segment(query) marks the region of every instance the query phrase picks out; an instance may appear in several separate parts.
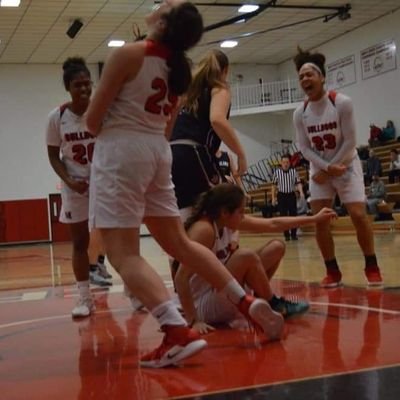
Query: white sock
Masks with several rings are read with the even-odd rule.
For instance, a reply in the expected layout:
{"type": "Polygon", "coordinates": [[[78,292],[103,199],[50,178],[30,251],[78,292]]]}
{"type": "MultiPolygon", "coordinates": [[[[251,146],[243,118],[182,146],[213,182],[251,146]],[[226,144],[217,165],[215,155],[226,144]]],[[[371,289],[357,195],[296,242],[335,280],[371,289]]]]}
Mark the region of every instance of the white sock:
{"type": "Polygon", "coordinates": [[[89,280],[85,280],[87,281],[78,281],[77,284],[78,291],[81,298],[90,298],[91,296],[89,282],[89,280]]]}
{"type": "Polygon", "coordinates": [[[178,311],[177,308],[171,300],[169,300],[160,304],[151,310],[151,313],[155,319],[159,322],[160,326],[167,325],[188,325],[182,316],[178,311]]]}
{"type": "Polygon", "coordinates": [[[240,285],[235,279],[231,279],[228,283],[221,291],[221,293],[225,295],[230,301],[236,305],[238,305],[240,301],[246,294],[244,290],[240,285]]]}

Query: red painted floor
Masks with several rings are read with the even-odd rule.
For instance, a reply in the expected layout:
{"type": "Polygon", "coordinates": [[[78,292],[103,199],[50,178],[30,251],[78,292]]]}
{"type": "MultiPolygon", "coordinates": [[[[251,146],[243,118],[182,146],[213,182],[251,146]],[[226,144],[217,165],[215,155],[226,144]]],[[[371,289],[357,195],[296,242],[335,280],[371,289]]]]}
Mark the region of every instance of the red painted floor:
{"type": "MultiPolygon", "coordinates": [[[[75,299],[64,295],[64,288],[49,289],[49,297],[40,301],[11,302],[0,306],[0,398],[5,400],[38,399],[70,400],[75,399],[161,399],[203,395],[217,392],[224,393],[238,389],[251,388],[285,382],[287,383],[324,376],[368,369],[375,369],[400,364],[399,334],[400,310],[400,291],[396,289],[388,290],[374,290],[347,287],[329,290],[321,289],[315,285],[275,280],[274,285],[278,293],[289,293],[310,299],[312,306],[308,314],[286,321],[286,337],[280,342],[264,343],[243,327],[236,329],[222,328],[206,336],[209,345],[207,349],[178,368],[152,370],[137,368],[138,355],[158,345],[162,336],[152,318],[146,313],[132,313],[126,299],[119,293],[96,292],[97,312],[91,318],[78,322],[72,321],[70,315],[75,299]]],[[[19,295],[17,291],[0,294],[4,296],[19,295]]]]}

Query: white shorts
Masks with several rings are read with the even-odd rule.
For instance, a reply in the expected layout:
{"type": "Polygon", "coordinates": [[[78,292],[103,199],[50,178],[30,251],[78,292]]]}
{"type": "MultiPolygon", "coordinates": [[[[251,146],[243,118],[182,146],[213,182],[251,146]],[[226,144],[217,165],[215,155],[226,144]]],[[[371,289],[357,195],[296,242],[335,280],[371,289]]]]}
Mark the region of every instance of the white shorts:
{"type": "Polygon", "coordinates": [[[101,133],[96,142],[91,170],[90,191],[90,207],[89,212],[90,228],[139,228],[145,216],[161,217],[179,217],[179,212],[176,201],[171,175],[172,154],[169,144],[164,136],[127,132],[109,132],[101,133]]]}
{"type": "Polygon", "coordinates": [[[61,194],[62,204],[60,216],[59,221],[63,223],[69,224],[81,222],[88,220],[89,210],[89,198],[88,193],[80,194],[72,190],[62,181],[61,194]]]}
{"type": "Polygon", "coordinates": [[[365,188],[363,180],[363,175],[361,163],[357,155],[352,161],[347,170],[341,177],[333,177],[323,184],[317,184],[310,178],[310,201],[328,199],[334,199],[335,194],[337,193],[342,203],[364,202],[366,201],[365,188]]]}
{"type": "Polygon", "coordinates": [[[196,306],[197,315],[199,319],[205,322],[210,324],[217,323],[228,323],[235,319],[238,315],[238,311],[236,306],[232,302],[228,300],[224,294],[218,292],[214,289],[210,288],[210,290],[203,294],[198,300],[196,306]]]}

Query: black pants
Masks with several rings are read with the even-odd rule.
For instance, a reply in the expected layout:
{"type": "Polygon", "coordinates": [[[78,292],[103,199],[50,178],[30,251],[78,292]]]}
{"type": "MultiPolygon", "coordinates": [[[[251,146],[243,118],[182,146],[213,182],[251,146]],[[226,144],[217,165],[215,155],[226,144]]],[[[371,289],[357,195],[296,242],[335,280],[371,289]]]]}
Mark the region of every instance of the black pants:
{"type": "MultiPolygon", "coordinates": [[[[278,209],[281,216],[297,216],[297,211],[296,196],[295,192],[287,193],[278,192],[277,197],[278,205],[278,209]]],[[[293,228],[290,232],[286,231],[284,232],[285,238],[289,238],[290,236],[293,238],[297,236],[297,228],[293,228]]]]}
{"type": "Polygon", "coordinates": [[[389,183],[395,183],[395,179],[396,177],[400,177],[400,169],[394,169],[389,171],[389,183]]]}

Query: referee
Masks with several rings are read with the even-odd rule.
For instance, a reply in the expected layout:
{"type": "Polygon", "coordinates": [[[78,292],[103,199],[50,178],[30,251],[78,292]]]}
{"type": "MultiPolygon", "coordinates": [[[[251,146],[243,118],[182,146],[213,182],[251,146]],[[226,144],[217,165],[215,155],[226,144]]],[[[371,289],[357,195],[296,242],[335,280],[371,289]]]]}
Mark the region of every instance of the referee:
{"type": "MultiPolygon", "coordinates": [[[[301,197],[304,197],[301,181],[296,170],[290,166],[290,155],[283,155],[281,158],[281,167],[276,169],[273,176],[272,197],[272,204],[275,205],[277,204],[280,216],[297,216],[296,188],[299,192],[301,197]]],[[[284,231],[285,241],[294,240],[298,240],[297,233],[297,228],[294,228],[289,231],[284,231]]]]}

